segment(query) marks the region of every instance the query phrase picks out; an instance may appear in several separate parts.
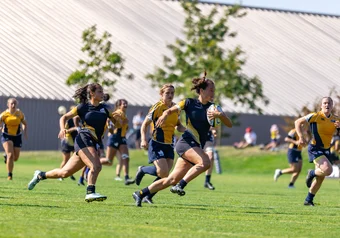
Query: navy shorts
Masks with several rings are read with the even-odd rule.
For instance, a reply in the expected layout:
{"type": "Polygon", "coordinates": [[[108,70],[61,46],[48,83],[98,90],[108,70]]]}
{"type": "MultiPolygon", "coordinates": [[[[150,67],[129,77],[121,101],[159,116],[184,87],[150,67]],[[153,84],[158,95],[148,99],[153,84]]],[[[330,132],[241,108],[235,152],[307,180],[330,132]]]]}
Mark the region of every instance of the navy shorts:
{"type": "Polygon", "coordinates": [[[308,150],[309,162],[312,163],[313,163],[314,160],[321,156],[325,156],[328,160],[330,155],[330,150],[328,149],[319,148],[314,146],[310,144],[309,143],[308,150]]]}
{"type": "Polygon", "coordinates": [[[93,138],[90,132],[86,131],[80,131],[76,137],[75,139],[74,146],[74,150],[76,154],[80,150],[87,147],[94,147],[97,151],[99,147],[99,146],[98,142],[93,138]]]}
{"type": "Polygon", "coordinates": [[[169,159],[174,159],[174,149],[172,145],[170,144],[164,144],[156,142],[157,141],[150,140],[148,150],[148,160],[150,164],[157,160],[164,158],[166,159],[171,158],[169,159]]]}
{"type": "Polygon", "coordinates": [[[338,156],[334,153],[330,153],[329,160],[332,165],[335,163],[333,162],[339,161],[339,156],[338,156]]]}
{"type": "Polygon", "coordinates": [[[300,159],[301,161],[302,159],[301,151],[296,150],[292,149],[288,149],[288,151],[287,155],[288,161],[290,164],[294,163],[298,163],[300,159]]]}
{"type": "Polygon", "coordinates": [[[64,138],[61,142],[61,151],[64,153],[70,153],[74,151],[74,146],[69,144],[67,140],[65,139],[64,138]]]}
{"type": "Polygon", "coordinates": [[[124,145],[128,144],[126,143],[126,139],[127,138],[123,137],[117,135],[111,134],[108,138],[107,142],[107,146],[112,147],[118,150],[120,146],[120,145],[124,145]]]}
{"type": "Polygon", "coordinates": [[[4,143],[8,141],[12,141],[13,142],[13,146],[19,148],[23,147],[22,146],[22,135],[20,135],[14,136],[3,133],[1,137],[1,142],[4,143]]]}
{"type": "Polygon", "coordinates": [[[188,150],[194,147],[198,147],[202,148],[200,144],[196,142],[192,136],[188,133],[184,133],[180,138],[176,144],[175,149],[177,153],[180,157],[188,150]]]}

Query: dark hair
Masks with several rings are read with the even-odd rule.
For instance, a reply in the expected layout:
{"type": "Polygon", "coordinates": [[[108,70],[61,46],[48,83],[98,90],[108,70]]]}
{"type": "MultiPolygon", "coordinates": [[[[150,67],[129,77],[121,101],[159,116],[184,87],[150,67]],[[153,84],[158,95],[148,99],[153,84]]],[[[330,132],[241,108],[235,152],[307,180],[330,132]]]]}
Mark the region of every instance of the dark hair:
{"type": "Polygon", "coordinates": [[[115,110],[117,110],[119,106],[121,106],[123,102],[124,102],[128,103],[126,99],[118,99],[115,104],[115,110]]]}
{"type": "Polygon", "coordinates": [[[205,70],[204,72],[204,76],[199,78],[193,78],[192,81],[193,86],[192,86],[191,90],[195,90],[198,95],[200,93],[200,89],[201,89],[205,90],[208,86],[210,82],[211,83],[213,84],[215,83],[211,80],[207,78],[206,77],[207,74],[205,70]]]}
{"type": "Polygon", "coordinates": [[[110,97],[111,96],[107,93],[106,92],[103,96],[103,101],[105,102],[109,101],[110,97]]]}
{"type": "Polygon", "coordinates": [[[90,83],[92,84],[88,84],[76,90],[74,96],[73,94],[73,98],[74,98],[81,103],[87,103],[90,98],[90,92],[95,92],[96,89],[100,87],[101,87],[101,85],[97,83],[90,83]]]}

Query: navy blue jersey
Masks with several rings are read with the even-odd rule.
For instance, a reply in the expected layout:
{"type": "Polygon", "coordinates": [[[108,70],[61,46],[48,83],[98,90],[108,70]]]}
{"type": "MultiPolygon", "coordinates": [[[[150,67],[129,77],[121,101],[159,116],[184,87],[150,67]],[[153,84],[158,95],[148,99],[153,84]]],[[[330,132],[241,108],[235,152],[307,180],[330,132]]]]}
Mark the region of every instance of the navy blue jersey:
{"type": "Polygon", "coordinates": [[[97,141],[101,141],[101,139],[105,130],[106,122],[110,115],[108,108],[108,105],[101,103],[97,106],[93,106],[92,104],[88,103],[84,104],[80,104],[71,111],[74,116],[79,115],[80,118],[82,122],[82,128],[84,128],[88,130],[91,134],[97,141]]]}
{"type": "Polygon", "coordinates": [[[187,98],[187,99],[183,100],[177,104],[178,108],[185,111],[186,113],[186,121],[187,131],[190,132],[193,136],[195,140],[203,146],[206,143],[209,131],[211,126],[208,121],[207,118],[207,108],[214,103],[208,102],[208,103],[204,105],[197,99],[187,98]]]}

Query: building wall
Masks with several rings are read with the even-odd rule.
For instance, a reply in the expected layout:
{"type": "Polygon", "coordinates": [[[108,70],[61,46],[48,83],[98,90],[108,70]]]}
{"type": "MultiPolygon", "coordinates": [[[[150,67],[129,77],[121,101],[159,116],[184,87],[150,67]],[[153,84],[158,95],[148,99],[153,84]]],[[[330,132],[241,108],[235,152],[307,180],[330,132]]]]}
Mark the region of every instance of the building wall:
{"type": "MultiPolygon", "coordinates": [[[[60,142],[57,137],[59,132],[59,122],[60,116],[57,111],[59,106],[63,105],[68,109],[73,103],[69,101],[32,99],[22,98],[17,98],[19,102],[18,108],[24,112],[28,125],[28,140],[23,139],[23,145],[22,150],[58,150],[60,147],[60,142]]],[[[251,126],[257,134],[258,138],[258,143],[267,143],[270,139],[269,129],[272,124],[284,125],[285,123],[282,117],[276,116],[261,116],[250,114],[240,114],[238,119],[241,124],[240,126],[236,126],[230,129],[224,126],[223,127],[223,134],[229,134],[229,137],[222,138],[221,143],[223,145],[230,145],[243,138],[244,131],[246,127],[251,126]]],[[[149,107],[144,107],[128,106],[127,113],[129,120],[129,127],[132,128],[132,119],[139,109],[143,111],[145,116],[147,114],[149,107]]],[[[7,108],[6,104],[8,98],[0,97],[0,110],[3,111],[7,108]]],[[[285,132],[281,131],[282,138],[285,136],[285,132]]],[[[3,150],[2,145],[0,150],[3,150]]]]}

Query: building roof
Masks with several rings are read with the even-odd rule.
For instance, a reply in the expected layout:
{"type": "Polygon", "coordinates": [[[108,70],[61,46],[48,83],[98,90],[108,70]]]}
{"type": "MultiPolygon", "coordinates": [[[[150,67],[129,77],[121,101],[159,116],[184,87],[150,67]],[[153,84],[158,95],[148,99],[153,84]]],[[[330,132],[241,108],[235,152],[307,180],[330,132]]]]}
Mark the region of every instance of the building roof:
{"type": "MultiPolygon", "coordinates": [[[[113,99],[126,98],[132,106],[149,106],[159,99],[158,90],[151,87],[151,82],[145,79],[145,74],[153,72],[155,66],[162,66],[162,55],[171,56],[166,45],[183,36],[181,31],[185,15],[178,1],[146,0],[48,0],[32,0],[30,1],[0,1],[0,81],[1,85],[0,96],[11,96],[46,99],[70,100],[75,88],[66,86],[65,82],[70,73],[78,67],[78,59],[85,57],[80,50],[82,46],[81,35],[83,30],[95,24],[100,32],[107,31],[112,34],[113,50],[121,52],[126,59],[126,71],[135,74],[134,81],[118,80],[113,99]]],[[[272,115],[295,115],[295,110],[310,102],[314,102],[315,98],[329,93],[331,87],[336,86],[339,90],[340,60],[340,18],[337,16],[245,7],[248,16],[238,19],[230,19],[231,29],[238,32],[238,36],[225,42],[225,48],[241,45],[247,56],[247,61],[244,72],[250,76],[258,75],[263,84],[264,93],[270,100],[270,104],[264,108],[264,113],[272,115]]],[[[225,110],[232,112],[249,113],[249,109],[240,105],[234,105],[229,101],[224,101],[225,110]]],[[[215,6],[222,10],[226,5],[201,3],[200,6],[205,12],[215,6]]]]}

